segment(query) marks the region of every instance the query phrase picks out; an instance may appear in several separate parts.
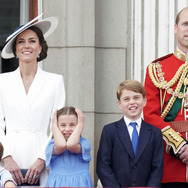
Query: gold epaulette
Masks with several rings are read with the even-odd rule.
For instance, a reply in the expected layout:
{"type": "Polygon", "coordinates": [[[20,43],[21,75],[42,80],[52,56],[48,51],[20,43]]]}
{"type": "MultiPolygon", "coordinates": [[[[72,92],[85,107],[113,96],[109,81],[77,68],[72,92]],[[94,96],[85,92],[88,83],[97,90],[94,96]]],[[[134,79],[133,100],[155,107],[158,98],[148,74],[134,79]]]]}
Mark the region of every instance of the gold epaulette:
{"type": "Polygon", "coordinates": [[[187,143],[184,138],[181,137],[181,134],[175,131],[169,126],[166,127],[161,130],[162,132],[163,138],[165,141],[167,145],[166,150],[168,154],[171,147],[172,147],[174,153],[177,154],[182,147],[183,145],[187,144],[187,143]]]}

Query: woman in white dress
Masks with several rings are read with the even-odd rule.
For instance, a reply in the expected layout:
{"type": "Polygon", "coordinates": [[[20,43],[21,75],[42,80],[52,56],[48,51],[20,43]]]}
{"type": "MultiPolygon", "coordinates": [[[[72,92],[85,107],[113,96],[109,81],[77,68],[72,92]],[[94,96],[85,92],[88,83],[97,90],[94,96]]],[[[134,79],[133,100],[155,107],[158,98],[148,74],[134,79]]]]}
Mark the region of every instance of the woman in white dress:
{"type": "Polygon", "coordinates": [[[55,110],[63,106],[65,102],[65,91],[64,87],[63,76],[56,74],[43,71],[38,65],[38,62],[46,58],[48,46],[47,45],[45,39],[48,36],[54,31],[58,24],[58,18],[52,17],[33,23],[39,16],[17,30],[8,38],[8,41],[2,51],[2,57],[6,59],[11,58],[16,56],[19,61],[19,66],[15,71],[6,73],[0,74],[0,140],[3,144],[4,148],[3,162],[6,169],[10,171],[14,179],[18,185],[27,185],[25,184],[35,185],[35,183],[40,182],[40,186],[44,186],[46,182],[47,174],[45,167],[45,147],[50,137],[48,133],[50,128],[50,124],[52,115],[55,110]]]}

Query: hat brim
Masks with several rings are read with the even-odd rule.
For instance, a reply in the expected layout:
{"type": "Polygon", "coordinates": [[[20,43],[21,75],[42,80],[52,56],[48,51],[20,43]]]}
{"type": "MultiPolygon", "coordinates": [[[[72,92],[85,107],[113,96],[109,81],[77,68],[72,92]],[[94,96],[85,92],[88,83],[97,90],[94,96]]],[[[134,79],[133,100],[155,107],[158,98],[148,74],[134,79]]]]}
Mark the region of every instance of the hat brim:
{"type": "Polygon", "coordinates": [[[14,41],[19,34],[32,26],[36,26],[36,27],[40,28],[43,34],[45,39],[57,28],[59,22],[57,17],[50,17],[42,20],[35,23],[33,23],[37,18],[41,16],[40,14],[39,16],[35,18],[28,23],[22,26],[7,38],[8,41],[4,47],[1,54],[2,58],[7,59],[9,59],[15,57],[12,50],[12,45],[14,41]]]}

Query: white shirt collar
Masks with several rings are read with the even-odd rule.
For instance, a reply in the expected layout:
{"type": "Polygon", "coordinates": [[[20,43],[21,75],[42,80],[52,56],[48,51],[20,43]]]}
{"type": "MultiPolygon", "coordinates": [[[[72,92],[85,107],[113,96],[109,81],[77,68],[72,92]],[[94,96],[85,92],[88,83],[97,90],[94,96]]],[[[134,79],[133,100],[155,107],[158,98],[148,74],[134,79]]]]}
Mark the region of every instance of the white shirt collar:
{"type": "Polygon", "coordinates": [[[142,121],[142,118],[141,117],[136,120],[133,121],[129,119],[125,116],[124,115],[124,120],[126,124],[126,126],[129,126],[130,122],[136,122],[139,128],[140,129],[142,121]]]}

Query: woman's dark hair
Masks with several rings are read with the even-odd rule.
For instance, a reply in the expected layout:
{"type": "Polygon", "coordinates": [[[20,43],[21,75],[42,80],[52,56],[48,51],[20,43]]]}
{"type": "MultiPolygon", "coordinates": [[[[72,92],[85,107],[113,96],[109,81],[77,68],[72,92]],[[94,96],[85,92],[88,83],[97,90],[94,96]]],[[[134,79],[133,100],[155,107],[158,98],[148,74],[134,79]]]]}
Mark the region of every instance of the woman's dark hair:
{"type": "MultiPolygon", "coordinates": [[[[39,39],[39,42],[42,48],[42,50],[40,54],[39,55],[39,59],[37,56],[37,62],[41,61],[47,57],[47,54],[48,46],[45,40],[42,32],[40,28],[39,30],[39,28],[35,26],[32,26],[30,27],[26,30],[31,30],[35,32],[37,35],[39,39]]],[[[16,41],[18,36],[17,36],[14,41],[12,45],[12,49],[13,53],[15,56],[16,58],[16,41]]]]}

